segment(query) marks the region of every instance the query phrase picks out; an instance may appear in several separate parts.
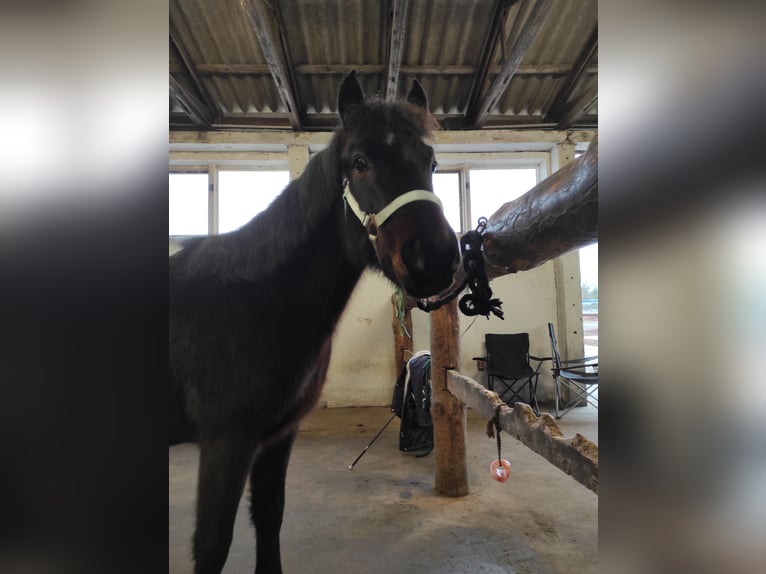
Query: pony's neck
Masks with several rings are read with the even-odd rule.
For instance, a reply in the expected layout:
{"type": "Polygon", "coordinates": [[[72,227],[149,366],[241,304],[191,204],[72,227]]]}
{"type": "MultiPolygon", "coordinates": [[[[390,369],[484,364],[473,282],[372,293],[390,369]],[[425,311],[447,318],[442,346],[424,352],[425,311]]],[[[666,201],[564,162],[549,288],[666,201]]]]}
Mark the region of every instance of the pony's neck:
{"type": "MultiPolygon", "coordinates": [[[[344,280],[351,273],[354,285],[367,264],[370,254],[365,235],[356,221],[347,221],[342,198],[342,173],[339,160],[339,138],[335,135],[327,148],[312,158],[301,177],[291,182],[267,209],[237,231],[230,234],[228,243],[234,257],[226,275],[234,275],[239,280],[254,282],[267,279],[293,268],[292,274],[299,274],[301,268],[318,273],[320,263],[344,280]]],[[[312,281],[313,277],[306,276],[306,281],[312,281]]]]}

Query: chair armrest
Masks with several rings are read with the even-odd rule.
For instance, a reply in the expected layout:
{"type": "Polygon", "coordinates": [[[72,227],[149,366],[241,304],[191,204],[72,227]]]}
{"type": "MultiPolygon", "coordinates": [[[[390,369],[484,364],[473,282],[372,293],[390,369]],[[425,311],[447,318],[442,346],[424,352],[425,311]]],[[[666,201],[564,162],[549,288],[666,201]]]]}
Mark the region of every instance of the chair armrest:
{"type": "Polygon", "coordinates": [[[574,381],[590,385],[598,385],[599,379],[598,373],[585,372],[578,369],[560,369],[556,375],[574,381]]]}
{"type": "Polygon", "coordinates": [[[571,366],[567,366],[562,364],[561,368],[559,369],[559,373],[562,374],[565,372],[589,377],[595,376],[597,379],[598,375],[598,364],[578,365],[571,366]]]}
{"type": "Polygon", "coordinates": [[[539,357],[531,355],[528,355],[529,359],[533,360],[538,361],[538,363],[535,369],[535,374],[539,374],[543,362],[544,362],[548,360],[552,360],[552,357],[539,357]]]}
{"type": "Polygon", "coordinates": [[[471,359],[477,361],[477,370],[482,372],[487,370],[488,360],[488,356],[483,356],[485,357],[474,357],[471,359]]]}
{"type": "Polygon", "coordinates": [[[598,366],[598,356],[589,357],[578,359],[561,360],[561,365],[571,365],[575,366],[579,365],[586,366],[598,366]]]}

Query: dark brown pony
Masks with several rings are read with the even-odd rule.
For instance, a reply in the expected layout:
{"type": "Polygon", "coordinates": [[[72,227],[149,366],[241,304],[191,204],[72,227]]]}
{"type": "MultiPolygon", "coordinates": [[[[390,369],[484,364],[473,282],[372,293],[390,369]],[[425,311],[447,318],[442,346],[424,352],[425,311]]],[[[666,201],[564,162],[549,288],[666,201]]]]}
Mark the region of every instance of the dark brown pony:
{"type": "Polygon", "coordinates": [[[450,285],[459,259],[457,242],[432,191],[431,175],[435,165],[433,149],[424,142],[432,122],[424,91],[416,80],[404,104],[367,101],[353,71],[341,84],[338,105],[341,123],[327,147],[310,161],[302,177],[290,183],[269,208],[235,232],[195,240],[170,259],[170,353],[171,443],[199,441],[200,451],[196,525],[193,544],[196,574],[219,573],[226,561],[236,512],[248,475],[251,483],[251,516],[257,532],[257,574],[281,573],[279,534],[283,515],[285,474],[299,421],[315,404],[326,376],[334,329],[364,268],[376,268],[414,297],[432,296],[450,285]]]}

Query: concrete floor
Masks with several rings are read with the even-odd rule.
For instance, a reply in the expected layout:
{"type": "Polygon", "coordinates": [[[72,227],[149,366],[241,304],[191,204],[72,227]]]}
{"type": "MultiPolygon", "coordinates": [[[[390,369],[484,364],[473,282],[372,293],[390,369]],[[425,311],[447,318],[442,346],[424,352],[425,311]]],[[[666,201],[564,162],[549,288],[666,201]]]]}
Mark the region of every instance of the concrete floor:
{"type": "MultiPolygon", "coordinates": [[[[322,409],[312,413],[303,423],[294,448],[287,479],[287,498],[282,535],[283,566],[286,574],[445,574],[588,573],[597,571],[597,495],[587,489],[509,436],[503,435],[503,456],[512,462],[512,477],[505,483],[497,483],[489,476],[488,467],[496,453],[496,442],[485,435],[486,420],[468,410],[469,496],[453,499],[437,496],[433,489],[433,455],[421,458],[398,451],[398,419],[394,420],[351,472],[347,467],[390,417],[387,407],[322,409]]],[[[169,465],[170,574],[192,573],[190,542],[192,537],[198,451],[195,445],[185,444],[170,448],[169,465]]],[[[241,503],[225,573],[252,572],[254,564],[254,533],[248,517],[246,493],[241,503]]],[[[558,423],[567,438],[578,432],[597,442],[597,411],[591,407],[574,409],[558,423]]]]}

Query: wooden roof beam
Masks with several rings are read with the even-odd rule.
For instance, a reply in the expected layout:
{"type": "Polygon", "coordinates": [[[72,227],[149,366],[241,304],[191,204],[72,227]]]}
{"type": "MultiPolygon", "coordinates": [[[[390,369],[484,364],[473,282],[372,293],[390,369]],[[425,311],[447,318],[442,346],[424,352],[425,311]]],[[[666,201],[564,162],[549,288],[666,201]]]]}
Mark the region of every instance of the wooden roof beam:
{"type": "Polygon", "coordinates": [[[257,37],[265,59],[281,100],[287,111],[292,128],[297,131],[302,130],[302,110],[295,88],[290,64],[281,41],[283,35],[277,14],[264,0],[241,0],[241,5],[252,25],[257,37]]]}
{"type": "MultiPolygon", "coordinates": [[[[331,132],[297,132],[284,130],[264,132],[245,132],[234,130],[208,132],[176,132],[169,135],[171,149],[191,151],[201,146],[207,146],[203,149],[233,150],[246,151],[249,145],[327,145],[333,136],[331,132]]],[[[448,153],[451,148],[440,150],[441,145],[458,145],[489,146],[496,150],[498,145],[515,144],[530,144],[526,149],[549,150],[557,144],[591,142],[597,134],[592,130],[563,131],[539,130],[522,131],[513,129],[507,130],[492,130],[466,131],[460,132],[434,131],[432,137],[437,153],[448,153]],[[542,148],[533,147],[537,144],[544,144],[542,148]]]]}
{"type": "MultiPolygon", "coordinates": [[[[183,69],[179,71],[189,76],[195,89],[199,97],[194,97],[205,110],[204,117],[208,119],[210,124],[214,123],[218,115],[217,110],[200,79],[196,66],[180,40],[180,36],[175,26],[171,20],[169,24],[169,33],[170,41],[178,53],[183,63],[183,69]]],[[[185,108],[187,107],[180,98],[179,100],[185,108]]]]}
{"type": "Polygon", "coordinates": [[[553,0],[537,0],[530,13],[521,31],[500,71],[493,81],[488,90],[466,114],[466,127],[473,129],[480,128],[486,120],[491,110],[506,90],[511,80],[524,57],[537,36],[546,15],[550,9],[553,0]]]}
{"type": "Polygon", "coordinates": [[[209,109],[193,92],[184,86],[171,74],[169,76],[169,84],[170,94],[184,107],[194,124],[203,130],[210,130],[214,121],[209,109]]]}
{"type": "Polygon", "coordinates": [[[493,57],[498,44],[498,38],[501,42],[505,40],[500,37],[503,30],[503,23],[511,6],[521,0],[497,0],[494,13],[492,17],[490,29],[486,39],[478,69],[475,72],[475,79],[469,99],[469,105],[466,114],[466,119],[475,115],[475,110],[478,105],[483,88],[488,78],[492,64],[493,57]]]}
{"type": "Polygon", "coordinates": [[[568,75],[561,89],[546,114],[545,122],[558,122],[564,110],[566,102],[568,101],[578,83],[586,72],[588,64],[591,60],[596,51],[598,43],[598,26],[596,25],[590,35],[579,55],[574,65],[568,75]]]}
{"type": "Polygon", "coordinates": [[[389,49],[386,67],[386,94],[385,99],[390,102],[397,97],[398,81],[400,70],[406,35],[406,19],[408,7],[408,0],[393,0],[390,17],[390,26],[389,49]]]}
{"type": "MultiPolygon", "coordinates": [[[[292,67],[297,75],[347,75],[350,69],[356,70],[357,75],[378,75],[386,73],[385,65],[355,64],[299,64],[292,67]]],[[[201,76],[224,76],[228,75],[237,76],[257,76],[270,74],[269,66],[262,64],[198,64],[195,71],[201,76]]],[[[401,74],[424,75],[449,75],[464,76],[477,74],[478,68],[473,66],[461,65],[448,65],[444,66],[430,65],[406,65],[402,64],[399,70],[401,74]]],[[[515,75],[533,75],[554,77],[559,76],[566,76],[571,72],[572,66],[553,64],[539,64],[537,65],[522,65],[517,68],[515,75]]],[[[492,65],[489,70],[489,75],[496,75],[501,69],[500,65],[492,65]]],[[[597,74],[598,70],[596,66],[589,66],[585,69],[584,74],[597,74]]],[[[170,64],[170,72],[183,72],[186,70],[181,66],[170,64]]]]}
{"type": "Polygon", "coordinates": [[[598,97],[597,93],[587,92],[581,95],[567,110],[558,122],[556,129],[561,130],[567,129],[576,122],[584,115],[585,111],[593,105],[597,101],[598,97]]]}

